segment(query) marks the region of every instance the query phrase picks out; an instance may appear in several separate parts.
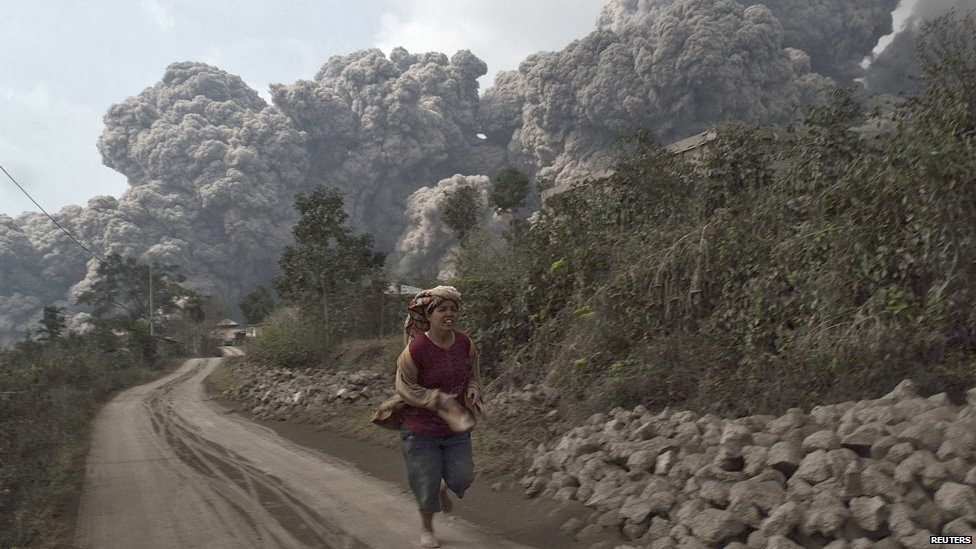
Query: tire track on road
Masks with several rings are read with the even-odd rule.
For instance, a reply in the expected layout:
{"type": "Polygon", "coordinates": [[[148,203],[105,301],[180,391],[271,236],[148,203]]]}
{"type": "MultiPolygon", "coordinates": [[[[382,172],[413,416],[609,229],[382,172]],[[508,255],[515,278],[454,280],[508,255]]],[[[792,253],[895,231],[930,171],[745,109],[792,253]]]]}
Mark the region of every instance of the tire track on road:
{"type": "MultiPolygon", "coordinates": [[[[256,520],[238,503],[242,500],[258,502],[264,511],[297,540],[311,547],[330,549],[369,549],[365,544],[329,522],[324,516],[294,497],[277,477],[254,466],[244,457],[197,434],[193,426],[181,416],[167,397],[173,389],[195,377],[198,371],[197,367],[159,387],[146,402],[150,417],[178,458],[189,467],[210,481],[215,493],[223,497],[225,502],[235,508],[248,523],[263,536],[276,537],[256,520]]],[[[275,539],[280,545],[285,546],[285,540],[275,539]]]]}

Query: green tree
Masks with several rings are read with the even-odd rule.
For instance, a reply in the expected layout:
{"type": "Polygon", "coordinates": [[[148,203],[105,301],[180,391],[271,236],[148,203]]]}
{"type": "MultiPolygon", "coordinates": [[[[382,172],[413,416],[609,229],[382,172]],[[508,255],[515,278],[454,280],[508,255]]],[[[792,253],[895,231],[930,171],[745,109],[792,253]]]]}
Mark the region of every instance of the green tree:
{"type": "Polygon", "coordinates": [[[274,310],[275,304],[274,297],[270,288],[260,284],[256,289],[243,298],[239,304],[241,310],[247,323],[252,324],[260,323],[265,318],[274,310]]]}
{"type": "Polygon", "coordinates": [[[492,180],[492,184],[489,194],[489,200],[500,212],[512,212],[522,206],[528,194],[530,181],[527,175],[515,167],[509,166],[498,171],[492,180]]]}
{"type": "Polygon", "coordinates": [[[444,222],[455,234],[459,242],[466,243],[469,237],[478,225],[483,206],[478,190],[471,186],[463,186],[449,194],[442,213],[442,218],[444,222]]]}
{"type": "Polygon", "coordinates": [[[42,319],[38,322],[42,325],[40,330],[44,339],[52,340],[61,336],[66,326],[66,321],[63,307],[51,306],[47,306],[43,308],[42,319]]]}
{"type": "Polygon", "coordinates": [[[188,314],[192,317],[197,314],[191,306],[188,313],[185,306],[199,296],[196,292],[181,285],[185,278],[175,265],[147,265],[138,263],[134,258],[111,254],[100,263],[96,272],[97,278],[90,288],[79,295],[77,302],[91,306],[96,326],[104,335],[103,340],[106,345],[114,345],[113,329],[123,330],[128,334],[130,347],[137,350],[147,364],[152,364],[156,356],[156,342],[157,328],[188,314]]]}
{"type": "Polygon", "coordinates": [[[295,207],[302,216],[293,229],[295,244],[285,248],[279,261],[281,272],[273,281],[274,288],[283,299],[301,305],[305,311],[319,315],[325,327],[326,340],[339,326],[336,322],[338,314],[344,305],[375,288],[375,281],[381,278],[385,255],[373,251],[373,237],[368,234],[355,234],[348,224],[348,215],[343,208],[343,197],[339,191],[319,187],[310,194],[299,193],[296,198],[295,207]]]}
{"type": "Polygon", "coordinates": [[[132,321],[168,314],[178,310],[177,299],[193,295],[193,291],[180,285],[185,279],[176,265],[161,266],[155,263],[151,266],[138,263],[134,258],[111,254],[100,263],[96,272],[97,278],[90,288],[77,297],[79,302],[93,306],[93,315],[97,318],[123,318],[132,321]]]}

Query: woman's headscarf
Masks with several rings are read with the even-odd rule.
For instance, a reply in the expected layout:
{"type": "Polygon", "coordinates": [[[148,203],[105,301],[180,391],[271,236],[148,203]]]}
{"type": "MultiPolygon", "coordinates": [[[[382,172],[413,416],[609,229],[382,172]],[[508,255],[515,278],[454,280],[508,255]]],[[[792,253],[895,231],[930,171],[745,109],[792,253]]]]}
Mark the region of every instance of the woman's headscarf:
{"type": "Polygon", "coordinates": [[[412,298],[408,306],[408,313],[404,325],[405,340],[408,341],[428,330],[430,326],[429,313],[444,301],[454,301],[459,307],[461,302],[461,294],[454,286],[438,286],[433,288],[422,291],[412,298]]]}

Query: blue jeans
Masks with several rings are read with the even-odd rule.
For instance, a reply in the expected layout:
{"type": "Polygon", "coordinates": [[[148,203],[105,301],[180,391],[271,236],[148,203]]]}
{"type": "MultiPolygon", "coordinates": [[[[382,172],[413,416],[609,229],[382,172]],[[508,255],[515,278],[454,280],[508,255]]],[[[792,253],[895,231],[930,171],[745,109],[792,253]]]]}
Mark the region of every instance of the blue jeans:
{"type": "Polygon", "coordinates": [[[441,510],[439,496],[441,479],[461,499],[474,480],[474,469],[470,432],[459,433],[444,437],[433,437],[416,434],[401,426],[401,443],[409,483],[417,501],[421,512],[434,513],[441,510]]]}

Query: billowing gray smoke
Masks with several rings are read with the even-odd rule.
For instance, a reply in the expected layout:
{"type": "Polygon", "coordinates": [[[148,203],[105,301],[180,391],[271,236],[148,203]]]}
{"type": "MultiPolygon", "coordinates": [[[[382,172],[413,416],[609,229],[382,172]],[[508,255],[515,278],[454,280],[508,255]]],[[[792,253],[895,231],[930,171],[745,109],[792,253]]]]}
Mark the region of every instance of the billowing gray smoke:
{"type": "Polygon", "coordinates": [[[98,144],[106,164],[126,175],[131,186],[113,209],[106,209],[101,232],[91,236],[99,249],[158,263],[182,265],[192,285],[219,293],[233,306],[241,296],[241,290],[269,280],[281,248],[290,240],[290,228],[296,217],[292,207],[294,193],[305,188],[308,160],[304,135],[285,114],[267,104],[239,78],[210,66],[197,63],[177,63],[168,68],[161,82],[111,108],[105,117],[106,128],[98,144]]]}
{"type": "Polygon", "coordinates": [[[904,28],[893,37],[885,49],[875,56],[869,58],[869,66],[863,81],[868,90],[875,93],[885,93],[893,95],[909,95],[917,92],[917,85],[912,77],[918,73],[918,63],[915,53],[917,38],[925,22],[946,14],[952,9],[961,14],[973,13],[976,8],[976,0],[901,0],[911,6],[911,10],[903,21],[904,28]]]}
{"type": "Polygon", "coordinates": [[[464,186],[476,189],[481,206],[482,217],[479,221],[483,230],[498,235],[504,228],[506,219],[488,207],[488,194],[491,187],[490,178],[484,175],[472,176],[456,175],[440,181],[434,187],[422,187],[411,194],[407,201],[406,217],[408,225],[396,247],[400,259],[397,267],[400,272],[433,275],[443,278],[451,276],[453,272],[453,264],[457,251],[456,237],[440,216],[449,197],[464,186]]]}
{"type": "MultiPolygon", "coordinates": [[[[372,232],[380,250],[396,254],[394,263],[405,277],[443,267],[454,240],[439,219],[446,190],[469,184],[485,193],[491,175],[508,163],[561,187],[608,170],[619,138],[639,128],[650,128],[664,142],[684,137],[724,121],[775,123],[785,120],[797,103],[812,102],[825,82],[852,83],[880,36],[891,32],[891,0],[619,0],[607,4],[593,31],[560,51],[532,54],[514,71],[499,72],[492,87],[479,99],[477,78],[487,73],[485,63],[466,50],[454,54],[365,51],[329,58],[313,80],[271,86],[272,107],[237,77],[211,66],[189,62],[170,65],[159,83],[109,109],[99,147],[106,164],[127,176],[131,188],[119,198],[96,197],[85,207],[71,206],[56,214],[61,223],[99,254],[116,252],[148,261],[180,265],[194,287],[219,294],[230,308],[243,294],[270,280],[297,215],[292,208],[295,194],[318,185],[340,188],[356,230],[372,232]]],[[[70,297],[91,283],[96,263],[39,213],[0,219],[0,343],[9,343],[36,321],[44,304],[71,304],[70,297]]],[[[886,52],[871,65],[876,74],[892,63],[886,52]]]]}
{"type": "Polygon", "coordinates": [[[673,140],[704,130],[721,121],[772,123],[783,121],[798,103],[811,102],[828,79],[811,71],[811,56],[786,44],[784,28],[771,10],[762,5],[745,6],[731,0],[678,0],[674,2],[621,0],[608,5],[599,19],[598,29],[559,52],[535,54],[523,61],[517,72],[500,74],[498,86],[486,92],[482,102],[484,111],[498,115],[498,121],[490,126],[492,140],[501,142],[509,138],[508,149],[512,161],[539,167],[538,176],[552,180],[559,188],[604,171],[610,163],[607,154],[618,137],[640,128],[652,128],[663,142],[673,140]]]}
{"type": "Polygon", "coordinates": [[[745,0],[745,5],[760,4],[766,5],[782,24],[784,30],[783,45],[804,51],[810,58],[812,71],[831,78],[839,84],[847,86],[853,85],[855,79],[864,75],[860,63],[882,37],[892,31],[891,13],[898,6],[898,0],[745,0]]]}
{"type": "MultiPolygon", "coordinates": [[[[98,145],[106,164],[127,176],[131,188],[119,199],[101,197],[91,200],[87,208],[66,207],[55,217],[98,255],[118,253],[145,261],[180,265],[192,286],[220,296],[233,307],[245,291],[271,279],[281,249],[288,241],[296,215],[292,207],[294,193],[304,188],[309,165],[304,136],[282,112],[268,105],[238,77],[207,65],[187,62],[170,65],[159,83],[111,108],[104,118],[106,127],[98,145]]],[[[18,275],[4,285],[1,317],[22,327],[12,335],[21,336],[29,300],[35,316],[40,307],[69,297],[86,288],[98,265],[45,217],[39,214],[26,214],[3,226],[2,240],[12,240],[19,247],[3,259],[4,271],[18,275]]]]}
{"type": "Polygon", "coordinates": [[[395,48],[388,58],[379,50],[369,50],[330,59],[320,70],[313,81],[300,81],[290,86],[274,85],[271,90],[274,103],[292,119],[298,128],[307,133],[311,162],[310,178],[315,183],[338,188],[344,193],[353,224],[375,236],[378,247],[390,251],[405,226],[403,214],[407,198],[415,189],[463,170],[473,148],[484,148],[477,137],[478,78],[486,73],[486,64],[465,49],[450,58],[440,53],[411,54],[401,48],[395,48]]]}

